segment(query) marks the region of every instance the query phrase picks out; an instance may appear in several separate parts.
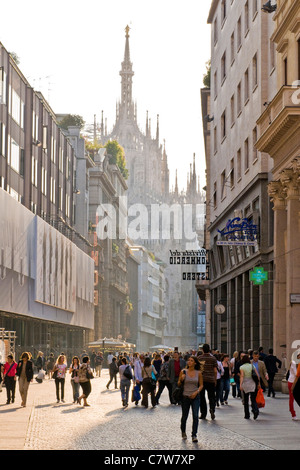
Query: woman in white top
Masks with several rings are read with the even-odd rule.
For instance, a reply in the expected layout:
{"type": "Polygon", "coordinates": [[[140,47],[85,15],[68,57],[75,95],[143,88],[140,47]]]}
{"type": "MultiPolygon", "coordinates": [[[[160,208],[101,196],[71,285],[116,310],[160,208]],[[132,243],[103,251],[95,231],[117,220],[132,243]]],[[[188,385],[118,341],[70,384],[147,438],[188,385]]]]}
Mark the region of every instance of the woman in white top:
{"type": "Polygon", "coordinates": [[[245,354],[242,359],[242,364],[240,367],[240,389],[243,393],[244,412],[245,414],[244,419],[250,419],[249,406],[249,397],[250,395],[252,411],[255,419],[256,419],[259,413],[258,407],[256,401],[256,388],[257,386],[255,382],[252,377],[252,370],[254,370],[259,382],[259,379],[255,367],[251,364],[249,356],[245,354]]]}

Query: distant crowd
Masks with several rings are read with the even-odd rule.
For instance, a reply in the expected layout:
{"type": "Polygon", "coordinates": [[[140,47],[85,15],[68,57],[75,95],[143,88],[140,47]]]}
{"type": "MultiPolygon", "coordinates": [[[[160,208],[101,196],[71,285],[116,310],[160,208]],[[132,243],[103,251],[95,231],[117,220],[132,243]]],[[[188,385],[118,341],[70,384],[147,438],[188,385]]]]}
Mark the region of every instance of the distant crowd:
{"type": "MultiPolygon", "coordinates": [[[[176,348],[171,351],[159,351],[152,353],[124,352],[115,354],[111,352],[104,356],[101,351],[88,353],[84,350],[79,356],[73,356],[69,363],[63,352],[55,358],[53,352],[47,357],[40,351],[34,361],[30,353],[24,351],[17,363],[10,353],[5,363],[0,364],[0,391],[4,385],[7,397],[6,404],[15,403],[16,383],[18,378],[22,407],[26,406],[29,385],[34,379],[41,384],[45,378],[54,379],[57,403],[64,402],[66,377],[70,377],[74,404],[89,406],[88,399],[92,391],[92,379],[100,376],[104,365],[108,365],[109,377],[106,388],[120,389],[122,406],[126,409],[131,401],[137,407],[141,401],[142,407],[148,408],[149,404],[154,408],[159,405],[162,393],[167,389],[169,404],[182,406],[181,426],[182,438],[187,439],[186,424],[190,409],[193,417],[192,432],[192,441],[197,443],[197,434],[199,419],[206,419],[209,411],[211,420],[215,419],[216,407],[227,406],[230,392],[233,398],[240,398],[244,408],[244,419],[250,419],[250,405],[254,420],[258,418],[260,408],[265,404],[264,393],[269,397],[276,397],[273,384],[276,373],[283,365],[270,348],[266,354],[261,346],[258,350],[237,351],[231,356],[216,350],[211,350],[207,343],[200,350],[181,353],[176,348]]],[[[288,368],[289,407],[292,419],[297,420],[293,401],[299,402],[297,388],[300,366],[298,366],[300,351],[296,361],[292,360],[288,368]]]]}

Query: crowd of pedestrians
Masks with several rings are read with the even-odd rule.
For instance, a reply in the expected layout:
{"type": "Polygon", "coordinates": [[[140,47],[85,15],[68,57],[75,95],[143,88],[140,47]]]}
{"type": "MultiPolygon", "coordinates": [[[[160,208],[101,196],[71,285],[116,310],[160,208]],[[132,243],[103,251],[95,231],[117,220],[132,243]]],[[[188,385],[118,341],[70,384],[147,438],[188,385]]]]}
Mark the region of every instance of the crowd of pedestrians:
{"type": "MultiPolygon", "coordinates": [[[[199,420],[206,420],[209,411],[210,417],[214,421],[217,407],[227,407],[230,391],[233,398],[240,398],[243,406],[245,420],[250,418],[250,407],[255,421],[258,417],[261,397],[261,392],[266,393],[268,397],[276,397],[273,383],[275,375],[282,364],[271,348],[266,355],[261,347],[256,351],[235,351],[231,358],[227,353],[211,350],[209,344],[204,344],[200,350],[181,353],[176,349],[172,352],[150,353],[109,353],[106,358],[110,378],[106,385],[107,390],[111,385],[120,390],[122,407],[127,408],[130,401],[138,406],[140,402],[142,407],[148,408],[150,403],[153,409],[159,405],[162,393],[167,389],[170,405],[181,405],[182,413],[180,426],[183,439],[187,439],[186,425],[190,409],[192,414],[192,440],[196,443],[199,420]]],[[[72,357],[68,365],[66,355],[62,352],[56,359],[52,352],[46,359],[41,351],[34,362],[30,353],[24,352],[16,363],[12,354],[8,355],[5,363],[1,364],[0,384],[5,384],[8,404],[15,402],[16,384],[18,378],[21,407],[25,407],[30,383],[34,378],[34,369],[37,373],[35,380],[41,383],[46,377],[54,381],[57,403],[64,403],[66,377],[71,380],[73,403],[89,407],[87,400],[92,390],[91,378],[100,377],[105,358],[101,352],[88,354],[85,350],[81,355],[72,357]]],[[[288,369],[289,409],[293,420],[297,419],[294,407],[294,400],[300,405],[300,364],[300,349],[293,357],[288,369]]]]}

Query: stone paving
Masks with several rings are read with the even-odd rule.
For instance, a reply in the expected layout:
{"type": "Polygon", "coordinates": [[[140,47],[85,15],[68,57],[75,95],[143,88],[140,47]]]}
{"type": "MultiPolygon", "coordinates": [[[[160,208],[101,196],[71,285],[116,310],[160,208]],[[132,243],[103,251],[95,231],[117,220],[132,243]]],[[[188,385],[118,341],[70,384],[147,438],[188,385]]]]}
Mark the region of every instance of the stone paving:
{"type": "Polygon", "coordinates": [[[192,443],[191,438],[192,419],[190,414],[187,424],[187,441],[182,441],[180,429],[181,407],[168,404],[167,389],[163,393],[158,407],[146,409],[131,403],[127,409],[122,408],[120,390],[107,390],[105,386],[108,379],[108,370],[102,370],[102,377],[92,379],[92,392],[88,400],[90,407],[85,407],[73,404],[69,377],[66,381],[65,390],[65,403],[56,403],[55,385],[53,380],[45,380],[42,384],[32,383],[29,390],[29,403],[26,409],[20,409],[18,390],[16,404],[2,405],[5,392],[0,395],[0,414],[5,413],[7,427],[11,417],[27,412],[28,416],[25,421],[24,450],[116,450],[132,451],[136,450],[155,451],[164,450],[188,452],[199,450],[268,450],[286,448],[300,449],[300,423],[291,421],[288,409],[288,397],[281,394],[274,399],[266,399],[266,407],[261,412],[257,420],[243,420],[243,407],[240,399],[229,398],[229,404],[216,409],[216,419],[211,421],[210,416],[204,421],[199,419],[198,443],[192,443]],[[286,439],[286,444],[277,436],[281,429],[286,439]]]}

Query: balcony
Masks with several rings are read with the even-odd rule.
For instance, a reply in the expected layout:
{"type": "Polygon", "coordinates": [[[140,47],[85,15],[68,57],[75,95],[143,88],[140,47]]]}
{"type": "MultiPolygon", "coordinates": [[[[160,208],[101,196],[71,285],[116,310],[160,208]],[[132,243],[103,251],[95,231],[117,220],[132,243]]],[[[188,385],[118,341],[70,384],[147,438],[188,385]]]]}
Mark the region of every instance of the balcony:
{"type": "Polygon", "coordinates": [[[268,153],[272,158],[276,158],[279,148],[299,132],[300,122],[300,92],[299,87],[291,86],[283,86],[270,103],[266,105],[266,109],[260,117],[257,122],[259,129],[259,138],[256,144],[256,148],[261,152],[268,153]]]}

